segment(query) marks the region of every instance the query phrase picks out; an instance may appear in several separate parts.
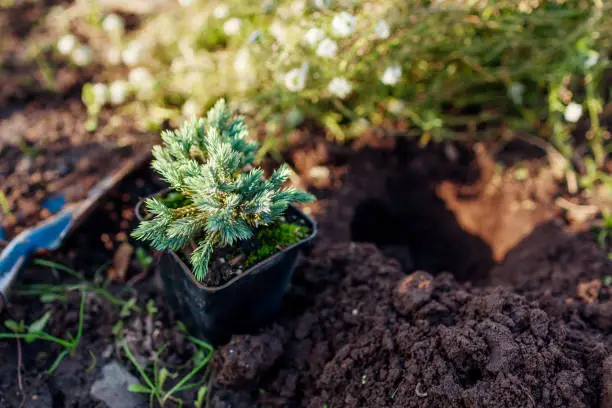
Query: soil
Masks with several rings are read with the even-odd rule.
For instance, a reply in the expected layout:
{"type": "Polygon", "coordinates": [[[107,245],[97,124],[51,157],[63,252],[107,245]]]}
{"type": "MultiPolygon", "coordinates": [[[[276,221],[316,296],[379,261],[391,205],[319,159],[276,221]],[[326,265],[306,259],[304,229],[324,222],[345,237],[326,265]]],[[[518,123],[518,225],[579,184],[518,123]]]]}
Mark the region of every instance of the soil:
{"type": "Polygon", "coordinates": [[[325,143],[317,142],[293,153],[294,163],[305,176],[305,183],[320,187],[321,200],[312,208],[321,224],[322,236],[317,249],[297,270],[282,314],[277,323],[254,335],[236,336],[215,355],[217,375],[212,406],[227,407],[279,406],[330,407],[392,406],[405,407],[481,406],[486,407],[611,407],[609,363],[612,350],[612,290],[601,282],[604,277],[612,275],[612,263],[594,241],[590,232],[570,233],[579,226],[568,224],[553,201],[563,191],[544,165],[540,154],[525,162],[516,160],[516,150],[499,151],[496,157],[489,156],[483,146],[433,146],[423,151],[410,144],[380,141],[376,144],[331,154],[325,143]],[[375,242],[377,246],[353,243],[333,244],[337,239],[375,242]],[[517,176],[516,169],[526,167],[531,174],[527,180],[517,176]],[[505,171],[494,167],[495,160],[507,163],[505,171]],[[329,174],[329,179],[307,178],[312,174],[329,174]],[[324,165],[329,172],[311,170],[324,165]]]}
{"type": "Polygon", "coordinates": [[[84,124],[87,114],[81,100],[71,99],[63,102],[31,103],[19,109],[15,109],[2,115],[0,130],[0,183],[9,206],[7,212],[0,213],[0,220],[5,240],[10,240],[25,228],[35,225],[59,210],[63,205],[79,201],[85,198],[93,186],[103,178],[120,169],[130,160],[146,157],[153,143],[153,136],[137,130],[133,121],[111,115],[109,111],[102,112],[100,126],[93,132],[86,131],[84,124]]]}
{"type": "MultiPolygon", "coordinates": [[[[563,192],[540,154],[525,156],[505,148],[492,155],[483,145],[445,144],[421,148],[406,141],[372,138],[366,144],[339,147],[313,138],[287,155],[302,176],[301,185],[318,194],[320,201],[306,208],[319,221],[320,237],[313,252],[301,259],[278,321],[250,335],[237,336],[217,351],[211,369],[215,372],[210,384],[209,406],[216,407],[473,407],[612,407],[612,289],[604,284],[612,273],[612,265],[585,226],[571,223],[554,203],[563,192]],[[525,167],[532,177],[519,177],[525,167]],[[504,170],[492,164],[504,161],[504,170]]],[[[84,272],[89,280],[97,282],[108,276],[117,279],[107,290],[125,300],[133,298],[141,309],[121,318],[120,309],[94,293],[87,294],[85,335],[74,356],[68,357],[51,376],[45,372],[62,348],[43,342],[21,343],[21,393],[16,376],[18,351],[16,341],[0,341],[0,406],[88,407],[104,406],[88,394],[104,363],[117,360],[138,376],[117,345],[116,323],[123,320],[121,331],[139,360],[152,362],[156,348],[167,345],[158,361],[173,372],[185,373],[196,348],[186,339],[164,298],[157,270],[146,271],[133,256],[122,274],[115,274],[118,265],[107,265],[125,245],[139,246],[127,237],[136,222],[132,209],[137,200],[163,188],[145,167],[121,183],[51,259],[84,272]],[[158,310],[147,314],[148,300],[153,300],[158,310]]],[[[40,303],[37,297],[15,296],[4,317],[31,322],[47,310],[54,310],[47,329],[54,334],[75,333],[79,296],[75,291],[63,302],[40,303]]],[[[66,283],[70,281],[36,265],[26,268],[22,283],[66,283]]],[[[193,401],[193,391],[179,395],[186,401],[193,401]]]]}
{"type": "MultiPolygon", "coordinates": [[[[291,135],[291,150],[284,156],[300,174],[297,184],[317,194],[319,201],[303,209],[318,221],[320,233],[315,249],[301,258],[277,321],[253,334],[236,336],[217,351],[209,371],[194,379],[209,386],[208,407],[575,407],[612,408],[612,263],[594,241],[589,216],[577,217],[559,199],[579,204],[575,208],[589,209],[578,197],[568,196],[542,149],[523,142],[476,144],[450,142],[421,146],[405,139],[371,133],[352,144],[341,146],[327,142],[318,129],[304,129],[291,135]]],[[[60,251],[39,255],[84,273],[88,285],[107,290],[85,294],[84,335],[74,353],[66,357],[52,374],[46,372],[63,348],[50,342],[0,341],[0,407],[105,407],[88,393],[105,363],[116,360],[138,377],[119,345],[123,338],[143,366],[156,362],[171,371],[170,386],[187,373],[199,353],[166,303],[158,271],[132,255],[143,248],[128,237],[137,222],[132,209],[138,200],[164,188],[145,165],[113,189],[86,222],[67,239],[60,251]],[[109,301],[108,294],[121,300],[119,306],[109,301]]],[[[91,134],[84,129],[86,113],[80,99],[80,86],[91,78],[97,66],[79,69],[59,58],[49,47],[42,22],[54,6],[65,0],[18,0],[0,13],[0,184],[10,210],[0,212],[0,246],[23,229],[49,217],[61,205],[82,200],[88,189],[130,158],[149,150],[152,136],[139,132],[130,120],[102,111],[99,128],[91,134]],[[29,44],[46,44],[34,54],[29,44]]],[[[31,322],[50,310],[52,314],[45,331],[61,337],[76,333],[81,292],[68,290],[53,301],[17,293],[33,284],[62,285],[76,283],[76,279],[33,263],[26,267],[9,305],[0,319],[31,322]]],[[[187,402],[194,401],[195,389],[177,395],[187,402]]],[[[138,24],[138,18],[126,15],[129,30],[138,24]]],[[[603,125],[612,118],[608,105],[603,125]]],[[[80,36],[78,22],[70,30],[80,36]]]]}
{"type": "MultiPolygon", "coordinates": [[[[99,126],[95,132],[88,132],[84,125],[88,114],[80,99],[82,85],[89,81],[101,68],[95,62],[86,67],[77,67],[55,50],[55,39],[68,30],[81,39],[86,26],[80,19],[73,19],[67,27],[59,27],[57,18],[52,14],[57,8],[70,6],[71,0],[15,0],[1,6],[0,17],[0,185],[10,208],[0,210],[0,240],[8,241],[24,229],[46,219],[60,207],[84,198],[91,186],[115,170],[119,170],[129,160],[143,161],[152,144],[153,135],[139,131],[134,120],[106,109],[101,113],[99,126]]],[[[124,14],[128,32],[138,25],[139,19],[132,14],[124,14]]],[[[116,77],[117,73],[109,71],[102,75],[107,82],[116,77]]],[[[95,42],[88,44],[95,49],[101,46],[95,42]]]]}
{"type": "Polygon", "coordinates": [[[481,288],[457,283],[448,272],[433,276],[421,270],[405,276],[397,262],[384,257],[377,248],[369,244],[346,243],[318,249],[297,271],[284,314],[275,325],[256,335],[236,337],[216,354],[217,384],[213,406],[243,406],[358,407],[362,406],[411,407],[481,406],[486,407],[608,407],[602,400],[604,361],[612,351],[610,332],[592,324],[584,305],[574,308],[559,302],[556,314],[549,313],[538,304],[503,288],[481,288]]]}
{"type": "MultiPolygon", "coordinates": [[[[260,262],[272,257],[286,249],[288,245],[277,247],[277,252],[272,255],[254,262],[250,261],[249,255],[257,250],[263,245],[270,244],[259,242],[255,239],[244,242],[239,248],[232,248],[225,251],[215,251],[211,259],[210,270],[204,278],[203,284],[209,287],[218,287],[223,285],[250,269],[260,262]]],[[[302,241],[312,234],[306,221],[295,213],[288,211],[286,215],[286,222],[293,225],[299,225],[306,230],[301,239],[302,241]]],[[[188,258],[189,257],[185,256],[186,265],[189,265],[188,258]]]]}
{"type": "Polygon", "coordinates": [[[492,148],[481,144],[467,145],[452,142],[420,148],[416,143],[395,137],[372,137],[361,139],[360,144],[341,147],[331,145],[320,139],[308,140],[289,154],[288,158],[302,176],[303,186],[316,192],[318,200],[310,209],[320,225],[322,240],[326,242],[350,241],[375,243],[386,253],[401,261],[407,273],[416,268],[432,272],[451,271],[458,279],[479,283],[487,282],[490,269],[538,225],[559,217],[562,213],[553,200],[562,193],[559,184],[547,168],[541,152],[533,152],[533,147],[524,145],[519,147],[523,160],[516,160],[516,146],[506,146],[491,155],[492,148]],[[516,175],[517,169],[525,169],[531,173],[528,178],[519,180],[516,175]],[[505,168],[495,163],[507,163],[505,168]]]}

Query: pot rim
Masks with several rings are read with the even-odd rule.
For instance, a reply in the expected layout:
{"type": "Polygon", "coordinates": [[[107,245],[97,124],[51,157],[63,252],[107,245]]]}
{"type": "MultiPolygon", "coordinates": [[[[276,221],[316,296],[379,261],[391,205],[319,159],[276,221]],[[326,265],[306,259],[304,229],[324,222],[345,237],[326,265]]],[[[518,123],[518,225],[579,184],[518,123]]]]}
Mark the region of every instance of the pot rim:
{"type": "MultiPolygon", "coordinates": [[[[182,269],[183,273],[187,274],[193,284],[202,289],[212,292],[220,291],[230,286],[239,280],[262,269],[266,264],[273,262],[287,252],[312,240],[316,235],[318,231],[318,227],[316,222],[292,203],[288,205],[302,218],[308,223],[312,233],[307,237],[263,260],[252,266],[239,275],[222,285],[214,287],[207,286],[197,280],[190,269],[173,250],[160,251],[169,253],[182,269]]],[[[139,221],[143,221],[142,208],[147,199],[161,195],[171,190],[170,188],[165,188],[155,193],[140,199],[135,207],[135,215],[139,221]]]]}

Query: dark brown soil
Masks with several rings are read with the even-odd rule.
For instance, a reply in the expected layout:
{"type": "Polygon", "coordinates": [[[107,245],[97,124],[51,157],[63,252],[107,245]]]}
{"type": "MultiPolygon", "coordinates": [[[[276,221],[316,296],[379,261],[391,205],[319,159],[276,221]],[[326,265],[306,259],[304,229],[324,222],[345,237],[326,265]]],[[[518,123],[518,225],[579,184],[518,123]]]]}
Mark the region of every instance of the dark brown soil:
{"type": "MultiPolygon", "coordinates": [[[[251,239],[240,243],[241,245],[215,251],[212,256],[209,271],[205,276],[202,282],[208,287],[218,287],[224,285],[266,259],[274,256],[287,248],[287,245],[283,246],[276,246],[276,252],[268,257],[253,262],[249,262],[249,254],[259,249],[263,245],[271,245],[267,243],[258,242],[257,239],[251,239]]],[[[304,227],[307,231],[298,239],[303,240],[312,235],[312,231],[306,221],[294,212],[288,211],[283,222],[304,227]]],[[[182,254],[185,265],[190,265],[187,254],[182,254]]]]}
{"type": "MultiPolygon", "coordinates": [[[[558,302],[555,313],[548,313],[542,305],[502,288],[477,288],[456,283],[452,276],[444,273],[434,277],[425,272],[416,272],[405,277],[396,261],[386,259],[374,246],[348,243],[319,249],[297,272],[284,315],[277,323],[255,336],[237,336],[218,353],[216,361],[218,388],[213,406],[389,407],[598,407],[603,397],[602,362],[612,354],[611,330],[592,324],[592,317],[585,304],[575,307],[558,302]]],[[[601,319],[609,319],[601,308],[596,315],[601,319]]],[[[600,274],[612,272],[602,266],[600,274]]],[[[565,264],[566,269],[581,266],[565,264]]],[[[523,265],[537,274],[539,270],[523,265]]]]}
{"type": "MultiPolygon", "coordinates": [[[[603,282],[612,272],[612,267],[589,233],[571,233],[552,201],[560,191],[536,157],[526,164],[536,175],[542,173],[543,182],[517,181],[511,166],[504,172],[492,171],[479,147],[439,145],[420,150],[409,144],[382,141],[359,147],[323,146],[324,155],[304,154],[303,184],[313,187],[322,199],[309,209],[320,220],[321,237],[314,252],[301,260],[278,322],[252,335],[238,336],[218,351],[212,366],[216,371],[209,405],[213,407],[394,407],[611,407],[612,305],[610,289],[603,282]],[[330,169],[328,179],[322,177],[309,169],[321,164],[330,169]],[[355,243],[350,240],[370,241],[376,244],[355,243]]],[[[119,319],[119,309],[98,296],[88,295],[86,306],[86,334],[75,355],[62,363],[52,376],[44,373],[61,349],[46,342],[22,343],[22,395],[17,382],[17,347],[14,341],[0,341],[0,407],[28,406],[79,407],[103,406],[89,396],[89,390],[105,362],[118,360],[136,374],[118,347],[112,329],[119,319]]],[[[127,235],[135,223],[132,209],[137,200],[162,188],[145,167],[120,185],[52,259],[74,267],[92,280],[114,276],[107,264],[127,241],[127,235]]],[[[123,279],[108,289],[123,299],[136,298],[141,310],[123,319],[123,334],[142,360],[152,362],[155,349],[163,344],[168,346],[158,361],[172,370],[182,371],[196,349],[186,341],[166,303],[156,273],[145,273],[133,257],[123,279]],[[144,305],[153,299],[159,311],[150,317],[144,305]]],[[[35,296],[15,297],[3,318],[32,321],[46,310],[55,310],[48,327],[53,334],[75,333],[79,296],[74,292],[67,301],[41,304],[35,296]]],[[[29,266],[23,278],[24,283],[66,283],[70,279],[54,277],[47,269],[29,266]]],[[[185,402],[193,400],[193,393],[184,393],[185,402]]],[[[299,149],[292,154],[298,168],[299,149]]]]}
{"type": "Polygon", "coordinates": [[[9,205],[9,213],[0,212],[0,227],[4,228],[5,239],[9,240],[25,228],[35,225],[57,211],[57,205],[46,205],[47,201],[55,198],[68,204],[85,198],[93,186],[103,178],[122,168],[127,160],[146,155],[153,143],[153,136],[136,130],[133,121],[112,115],[106,111],[101,115],[100,125],[95,132],[89,132],[85,129],[86,109],[79,100],[74,99],[58,103],[32,103],[22,108],[4,113],[0,123],[0,185],[9,205]]]}
{"type": "MultiPolygon", "coordinates": [[[[155,352],[165,344],[172,344],[171,349],[161,354],[169,369],[185,364],[197,350],[191,343],[186,342],[168,308],[164,306],[162,289],[158,280],[149,278],[138,285],[138,291],[130,284],[123,283],[108,286],[108,292],[125,301],[135,297],[140,311],[133,311],[126,317],[120,317],[120,306],[115,306],[103,297],[92,293],[87,294],[85,308],[84,335],[74,356],[68,356],[51,375],[46,373],[55,358],[64,348],[52,343],[39,341],[31,344],[21,342],[22,365],[18,365],[18,349],[15,340],[0,340],[0,407],[72,407],[105,407],[104,403],[94,400],[89,394],[91,386],[100,375],[101,367],[107,362],[124,356],[118,346],[119,333],[113,333],[113,326],[120,320],[124,320],[121,333],[139,360],[146,361],[151,360],[155,352]],[[149,299],[159,306],[159,311],[152,316],[145,311],[149,299]],[[19,366],[21,371],[23,392],[19,388],[17,372],[19,366]]],[[[119,185],[82,226],[66,242],[63,249],[54,254],[53,260],[69,266],[83,273],[89,281],[98,283],[111,276],[113,265],[108,265],[119,247],[127,241],[129,233],[136,223],[132,209],[140,197],[148,196],[163,187],[158,180],[150,178],[148,168],[144,167],[119,185]]],[[[12,300],[1,319],[31,322],[48,310],[53,312],[46,329],[51,334],[64,338],[77,332],[80,291],[71,292],[67,300],[42,304],[37,296],[19,296],[18,291],[33,283],[60,284],[75,283],[75,280],[40,266],[29,265],[21,280],[22,286],[15,288],[12,300]]],[[[136,259],[130,259],[128,275],[132,278],[143,272],[136,259]]],[[[188,397],[193,399],[193,393],[187,393],[188,397]]],[[[1,331],[7,332],[3,324],[1,331]]],[[[124,360],[125,367],[131,366],[124,360]]]]}
{"type": "MultiPolygon", "coordinates": [[[[612,263],[594,242],[588,223],[575,222],[554,202],[559,196],[567,196],[539,148],[516,142],[503,145],[448,142],[421,147],[405,139],[367,135],[347,147],[327,143],[318,131],[295,132],[286,158],[299,171],[301,186],[316,193],[320,200],[304,209],[319,221],[320,232],[316,250],[301,259],[278,321],[255,334],[236,336],[218,351],[210,368],[214,370],[208,407],[242,407],[485,407],[489,408],[558,407],[612,408],[612,263]]],[[[84,129],[86,111],[79,99],[81,85],[90,79],[99,67],[76,68],[57,56],[42,23],[53,6],[68,2],[64,0],[20,0],[0,11],[0,186],[9,204],[9,214],[0,211],[0,246],[24,228],[49,217],[44,201],[61,195],[71,203],[83,198],[89,188],[125,161],[149,149],[152,137],[137,131],[132,121],[103,112],[98,129],[91,134],[84,129]]],[[[62,348],[49,342],[0,341],[0,407],[56,408],[105,407],[88,394],[104,363],[115,360],[137,375],[118,343],[124,338],[138,360],[150,368],[153,360],[179,376],[187,373],[198,350],[189,342],[165,300],[158,271],[144,269],[131,252],[140,245],[127,237],[136,223],[132,209],[137,200],[163,188],[145,166],[118,186],[51,259],[72,267],[100,287],[105,279],[113,280],[106,290],[124,302],[131,298],[140,309],[121,314],[121,307],[91,292],[86,295],[84,335],[77,349],[50,374],[46,372],[62,348]]],[[[76,333],[80,292],[70,290],[63,299],[43,303],[39,297],[15,294],[0,320],[1,332],[7,319],[30,322],[51,310],[47,332],[62,337],[76,333]]],[[[75,283],[74,278],[30,264],[20,279],[22,285],[75,283]]],[[[188,404],[194,400],[194,390],[178,395],[188,404]]],[[[128,30],[138,24],[138,17],[127,16],[128,30]]],[[[79,22],[72,22],[70,30],[80,37],[79,22]]],[[[98,77],[111,80],[115,73],[108,71],[98,77]]],[[[194,380],[209,381],[203,373],[194,380]]]]}
{"type": "MultiPolygon", "coordinates": [[[[482,283],[487,281],[489,270],[538,225],[559,216],[560,212],[553,199],[560,194],[560,188],[542,158],[532,158],[528,161],[508,164],[504,170],[495,162],[517,154],[503,149],[493,155],[481,144],[470,145],[447,143],[422,148],[404,139],[371,137],[354,146],[338,147],[317,139],[309,140],[293,151],[289,157],[301,174],[306,188],[317,190],[318,200],[310,209],[321,226],[321,239],[330,242],[345,241],[374,242],[386,253],[411,267],[432,272],[450,271],[460,280],[482,283]],[[528,179],[519,181],[515,175],[517,168],[525,168],[531,173],[528,179]],[[329,177],[311,177],[321,172],[320,168],[327,169],[329,177]],[[413,259],[406,262],[407,252],[411,252],[413,259]]],[[[524,152],[530,146],[521,146],[524,152]]]]}
{"type": "Polygon", "coordinates": [[[609,407],[607,365],[601,363],[612,354],[612,301],[602,278],[612,275],[612,265],[589,233],[571,234],[553,199],[563,193],[538,152],[528,162],[516,161],[517,152],[509,149],[491,157],[480,144],[472,147],[443,145],[420,150],[412,145],[377,139],[376,145],[331,151],[326,143],[312,143],[292,153],[293,162],[304,175],[304,184],[320,188],[320,200],[311,210],[318,215],[322,231],[318,249],[297,272],[281,320],[257,335],[236,337],[216,355],[217,375],[213,406],[396,407],[609,407]],[[376,243],[378,247],[351,243],[334,245],[330,242],[349,239],[376,243]],[[515,169],[525,167],[531,174],[526,181],[516,176],[515,169]],[[327,173],[310,169],[323,165],[329,169],[328,178],[307,177],[327,173]],[[509,163],[504,171],[495,168],[495,159],[509,163]]]}

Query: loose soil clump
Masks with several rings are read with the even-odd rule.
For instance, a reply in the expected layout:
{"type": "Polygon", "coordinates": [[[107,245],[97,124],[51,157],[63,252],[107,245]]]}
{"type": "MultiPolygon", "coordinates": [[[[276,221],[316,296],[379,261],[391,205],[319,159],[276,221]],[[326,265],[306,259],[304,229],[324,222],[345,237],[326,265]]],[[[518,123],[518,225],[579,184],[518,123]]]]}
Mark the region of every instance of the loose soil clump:
{"type": "Polygon", "coordinates": [[[373,245],[346,243],[318,249],[297,271],[284,316],[274,325],[255,336],[237,336],[216,355],[217,387],[212,406],[313,407],[354,407],[358,406],[419,407],[475,406],[490,407],[598,407],[608,391],[604,383],[604,361],[612,351],[612,339],[601,330],[583,330],[590,325],[578,315],[549,314],[536,302],[502,288],[479,288],[457,283],[451,275],[444,273],[435,277],[420,271],[405,277],[397,261],[386,259],[373,245]]]}

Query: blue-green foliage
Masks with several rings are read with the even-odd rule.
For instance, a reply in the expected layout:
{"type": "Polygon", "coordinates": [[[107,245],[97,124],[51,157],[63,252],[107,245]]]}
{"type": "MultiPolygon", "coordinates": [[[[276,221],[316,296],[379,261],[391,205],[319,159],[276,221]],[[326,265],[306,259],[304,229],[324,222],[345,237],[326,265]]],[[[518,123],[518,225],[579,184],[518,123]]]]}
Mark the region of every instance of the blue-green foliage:
{"type": "Polygon", "coordinates": [[[162,132],[163,145],[154,147],[152,167],[169,185],[171,189],[183,195],[186,199],[185,205],[172,209],[162,197],[147,198],[146,209],[154,218],[142,222],[132,235],[136,238],[150,242],[158,250],[179,250],[194,244],[191,261],[195,277],[202,281],[208,270],[208,265],[214,249],[232,245],[237,241],[252,238],[254,229],[272,224],[280,219],[290,203],[301,203],[314,201],[314,196],[298,189],[281,187],[290,175],[290,168],[284,164],[266,180],[263,170],[252,166],[259,144],[248,140],[248,130],[242,117],[232,117],[232,112],[221,99],[209,112],[206,119],[201,118],[189,120],[179,130],[162,132]]]}

